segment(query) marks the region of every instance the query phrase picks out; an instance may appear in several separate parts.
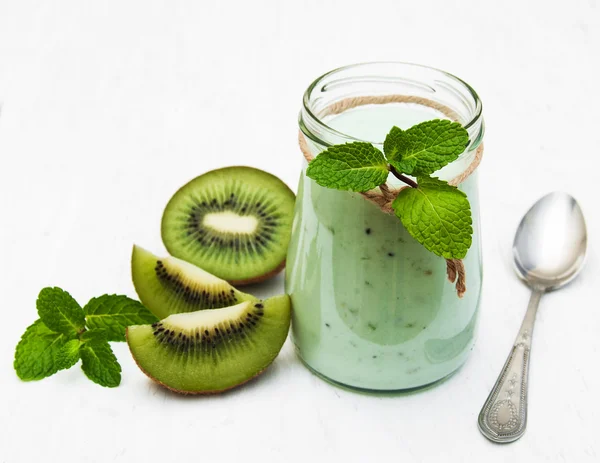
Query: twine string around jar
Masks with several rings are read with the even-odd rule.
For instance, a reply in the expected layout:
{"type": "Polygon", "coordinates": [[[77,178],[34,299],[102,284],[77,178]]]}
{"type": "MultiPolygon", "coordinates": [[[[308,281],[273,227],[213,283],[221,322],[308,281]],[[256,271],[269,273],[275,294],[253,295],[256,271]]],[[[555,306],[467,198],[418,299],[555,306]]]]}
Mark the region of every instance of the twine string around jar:
{"type": "MultiPolygon", "coordinates": [[[[450,119],[459,122],[459,115],[448,107],[440,103],[426,98],[408,95],[392,94],[393,95],[364,96],[345,98],[327,107],[320,113],[320,117],[337,114],[359,106],[366,105],[398,103],[411,103],[429,107],[442,113],[450,119]]],[[[360,193],[363,197],[377,206],[386,214],[394,214],[392,204],[400,191],[410,186],[404,186],[392,189],[385,183],[375,189],[360,193]]],[[[464,264],[461,259],[446,259],[446,270],[448,280],[455,285],[458,297],[462,297],[466,291],[466,274],[464,264]]],[[[468,178],[475,170],[481,161],[483,154],[483,142],[476,149],[473,159],[465,170],[459,175],[448,182],[450,185],[457,186],[468,178]]],[[[299,131],[299,144],[306,161],[310,163],[314,159],[303,133],[299,131]]]]}

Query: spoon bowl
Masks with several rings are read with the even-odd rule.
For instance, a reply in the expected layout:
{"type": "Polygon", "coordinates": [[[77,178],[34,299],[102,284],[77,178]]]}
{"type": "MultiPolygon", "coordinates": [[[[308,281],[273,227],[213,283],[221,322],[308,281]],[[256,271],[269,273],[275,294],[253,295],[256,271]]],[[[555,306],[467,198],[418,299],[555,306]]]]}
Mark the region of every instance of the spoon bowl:
{"type": "Polygon", "coordinates": [[[514,262],[517,273],[529,286],[542,288],[546,290],[558,289],[575,278],[583,266],[587,243],[587,237],[585,221],[580,206],[572,196],[562,192],[554,192],[545,196],[536,202],[525,215],[518,226],[513,245],[514,262]]]}

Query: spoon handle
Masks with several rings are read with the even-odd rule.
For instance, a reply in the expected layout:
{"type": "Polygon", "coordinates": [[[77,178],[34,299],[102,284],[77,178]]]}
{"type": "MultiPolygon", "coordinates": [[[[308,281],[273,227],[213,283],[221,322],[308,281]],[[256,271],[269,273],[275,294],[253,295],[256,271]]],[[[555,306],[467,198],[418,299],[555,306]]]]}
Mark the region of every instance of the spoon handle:
{"type": "Polygon", "coordinates": [[[512,349],[498,378],[479,415],[478,424],[480,430],[485,437],[497,443],[505,443],[512,442],[520,438],[525,433],[527,417],[528,381],[529,360],[534,323],[539,302],[544,290],[535,288],[532,293],[527,311],[512,349]]]}

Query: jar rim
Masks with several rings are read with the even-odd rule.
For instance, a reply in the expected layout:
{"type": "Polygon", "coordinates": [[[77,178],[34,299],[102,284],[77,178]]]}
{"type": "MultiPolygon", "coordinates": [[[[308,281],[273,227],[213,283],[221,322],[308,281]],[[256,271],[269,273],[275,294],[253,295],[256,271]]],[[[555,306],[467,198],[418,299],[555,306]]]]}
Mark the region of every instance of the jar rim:
{"type": "MultiPolygon", "coordinates": [[[[465,89],[467,94],[473,99],[474,107],[470,114],[469,120],[462,126],[468,130],[481,121],[483,108],[481,100],[479,96],[472,86],[462,79],[450,73],[434,67],[409,62],[395,61],[373,61],[371,62],[363,62],[342,66],[329,71],[316,78],[309,86],[304,93],[303,98],[303,110],[312,121],[327,131],[342,137],[359,141],[365,141],[331,127],[316,114],[311,107],[311,92],[324,80],[333,75],[344,71],[382,65],[406,66],[438,73],[457,83],[465,89]]],[[[376,142],[368,141],[372,143],[380,144],[382,142],[376,142]]]]}

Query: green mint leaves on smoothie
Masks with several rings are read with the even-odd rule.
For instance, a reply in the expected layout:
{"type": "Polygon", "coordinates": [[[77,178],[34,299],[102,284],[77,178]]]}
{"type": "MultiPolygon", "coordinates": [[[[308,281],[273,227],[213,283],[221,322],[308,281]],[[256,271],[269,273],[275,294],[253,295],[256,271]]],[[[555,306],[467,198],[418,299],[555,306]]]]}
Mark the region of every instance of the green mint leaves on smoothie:
{"type": "Polygon", "coordinates": [[[470,205],[466,195],[456,187],[430,175],[458,158],[466,148],[469,142],[468,132],[460,123],[436,119],[418,124],[406,130],[394,126],[384,140],[383,153],[369,143],[357,142],[332,146],[321,153],[309,164],[306,175],[322,186],[340,190],[348,190],[362,193],[385,184],[389,172],[412,188],[403,188],[392,203],[392,208],[409,233],[428,250],[446,259],[463,259],[471,245],[473,232],[470,205]],[[405,176],[416,177],[417,182],[405,176]]]}
{"type": "Polygon", "coordinates": [[[121,368],[107,341],[124,341],[124,334],[126,326],[136,323],[152,323],[158,320],[142,304],[125,296],[107,295],[92,299],[83,309],[69,293],[59,288],[43,288],[38,297],[36,305],[40,318],[27,328],[16,348],[14,366],[17,375],[24,381],[39,380],[52,375],[59,371],[73,366],[81,359],[82,369],[88,378],[102,386],[115,387],[120,383],[121,368]]]}
{"type": "Polygon", "coordinates": [[[363,192],[373,189],[386,181],[388,174],[388,164],[383,154],[370,143],[360,142],[333,146],[320,154],[311,162],[307,170],[307,175],[322,186],[340,190],[347,190],[363,192]]]}
{"type": "Polygon", "coordinates": [[[463,259],[471,245],[473,232],[469,202],[465,193],[443,181],[432,177],[418,177],[418,188],[406,188],[400,191],[392,206],[395,212],[411,235],[428,250],[447,259],[463,259]]]}
{"type": "Polygon", "coordinates": [[[431,120],[416,125],[404,131],[396,127],[392,128],[384,143],[384,152],[389,162],[397,171],[417,177],[431,174],[458,158],[465,149],[469,141],[467,132],[459,123],[446,120],[431,120]]]}

